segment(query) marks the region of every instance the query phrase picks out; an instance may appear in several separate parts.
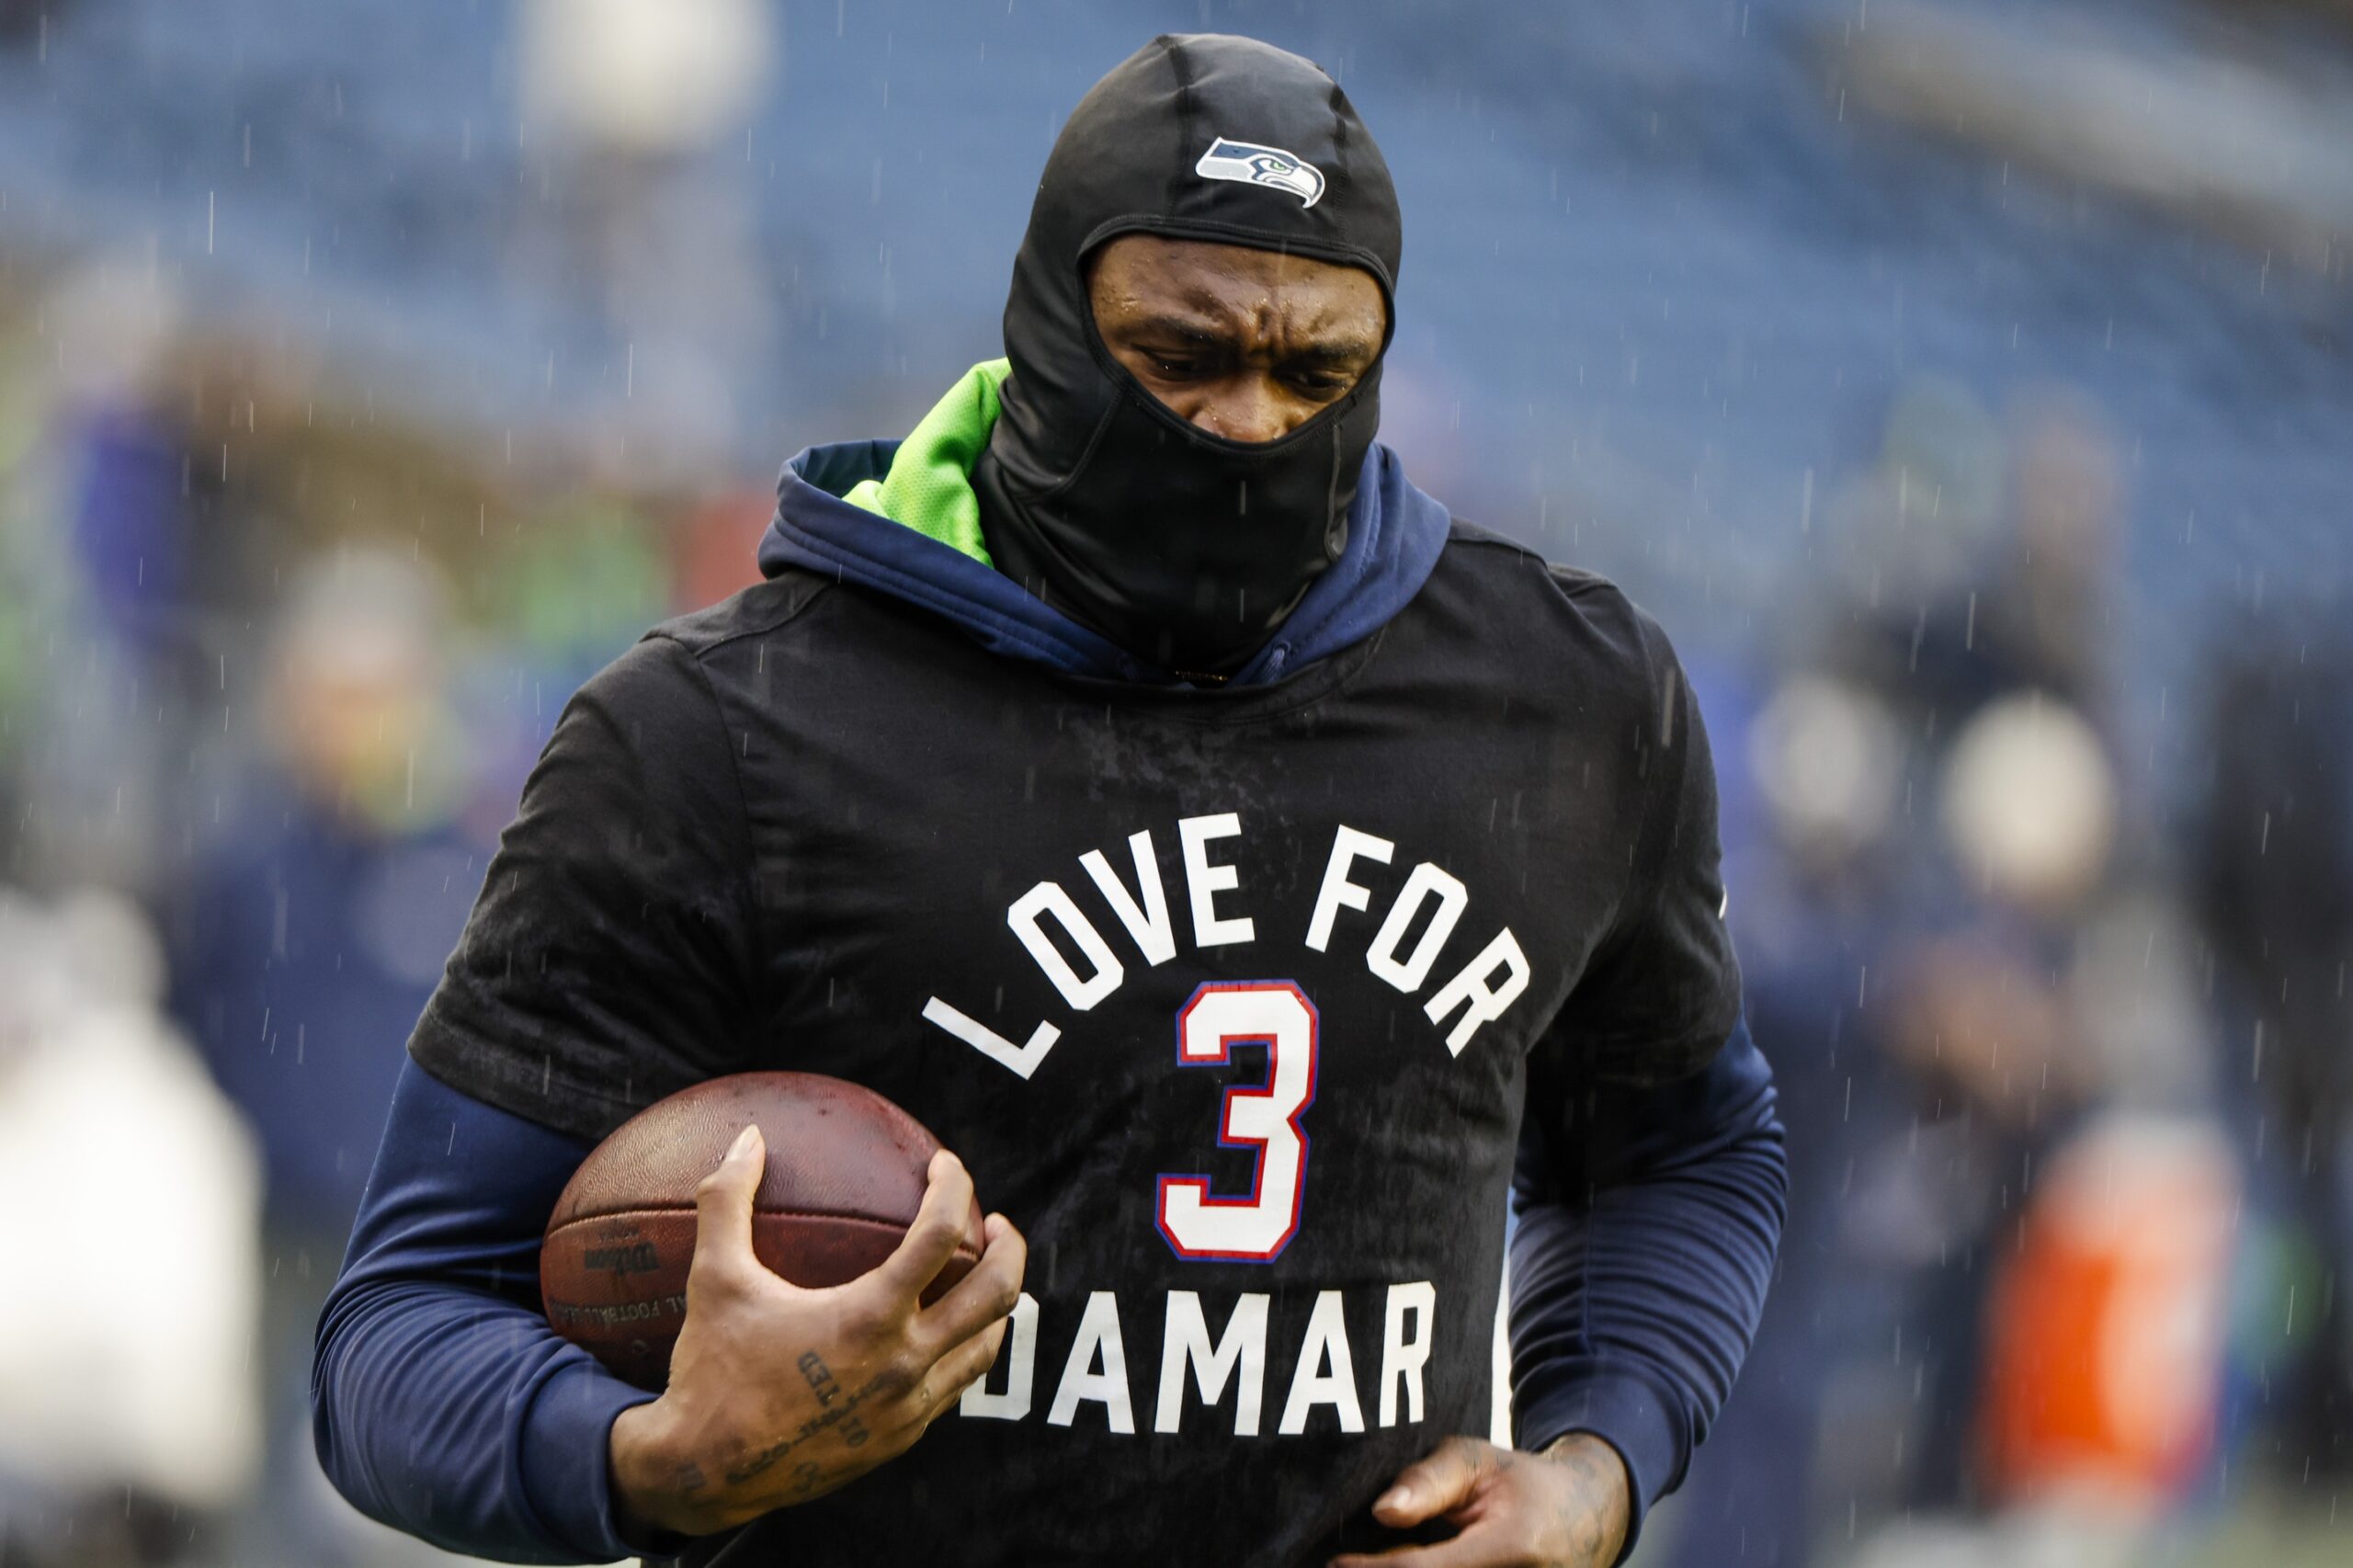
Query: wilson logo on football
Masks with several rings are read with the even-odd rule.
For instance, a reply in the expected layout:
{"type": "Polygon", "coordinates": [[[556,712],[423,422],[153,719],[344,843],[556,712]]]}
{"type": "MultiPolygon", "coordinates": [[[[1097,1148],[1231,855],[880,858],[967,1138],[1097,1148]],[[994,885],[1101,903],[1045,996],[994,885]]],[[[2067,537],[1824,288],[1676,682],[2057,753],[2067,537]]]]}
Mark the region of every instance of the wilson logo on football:
{"type": "Polygon", "coordinates": [[[1313,208],[1326,188],[1323,172],[1289,151],[1218,137],[1196,164],[1194,172],[1205,178],[1253,184],[1285,190],[1299,197],[1305,208],[1313,208]]]}

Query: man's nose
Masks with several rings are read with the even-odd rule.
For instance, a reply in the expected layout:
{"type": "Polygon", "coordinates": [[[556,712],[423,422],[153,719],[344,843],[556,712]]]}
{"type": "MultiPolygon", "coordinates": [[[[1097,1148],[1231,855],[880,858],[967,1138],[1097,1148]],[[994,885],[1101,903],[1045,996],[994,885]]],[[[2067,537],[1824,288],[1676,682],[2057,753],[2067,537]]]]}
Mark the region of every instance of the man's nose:
{"type": "Polygon", "coordinates": [[[1298,424],[1276,386],[1267,378],[1252,378],[1239,381],[1206,402],[1195,415],[1194,423],[1209,432],[1237,442],[1258,443],[1275,440],[1298,424]]]}

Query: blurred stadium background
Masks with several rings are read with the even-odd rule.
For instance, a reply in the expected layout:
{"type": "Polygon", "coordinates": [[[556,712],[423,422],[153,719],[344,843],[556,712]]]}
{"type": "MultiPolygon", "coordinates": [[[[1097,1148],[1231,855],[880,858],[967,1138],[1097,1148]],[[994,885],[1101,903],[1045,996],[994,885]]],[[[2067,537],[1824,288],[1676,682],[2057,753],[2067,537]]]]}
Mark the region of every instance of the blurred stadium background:
{"type": "Polygon", "coordinates": [[[2353,941],[2353,6],[2332,0],[1656,0],[1636,6],[1020,0],[0,0],[0,1180],[11,1280],[0,1292],[0,1566],[405,1564],[441,1560],[352,1516],[318,1479],[303,1419],[310,1329],[368,1165],[397,1059],[539,746],[570,689],[653,621],[745,584],[775,468],[808,441],[902,432],[964,366],[997,353],[997,312],[1036,174],[1062,117],[1097,75],[1159,29],[1245,30],[1311,54],[1344,79],[1392,162],[1409,225],[1384,436],[1458,512],[1620,579],[1670,627],[1701,686],[1724,783],[1730,879],[1756,1032],[1782,1075],[1796,1191],[1780,1282],[1739,1396],[1640,1555],[1645,1568],[2353,1562],[2353,1026],[2345,976],[2353,941]]]}

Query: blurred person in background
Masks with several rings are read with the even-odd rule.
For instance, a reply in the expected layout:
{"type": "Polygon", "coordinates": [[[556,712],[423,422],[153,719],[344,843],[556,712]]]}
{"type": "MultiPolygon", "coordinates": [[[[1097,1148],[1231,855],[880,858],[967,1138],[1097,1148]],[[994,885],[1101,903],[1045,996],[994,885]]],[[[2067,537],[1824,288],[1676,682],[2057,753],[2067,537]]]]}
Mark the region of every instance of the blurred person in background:
{"type": "Polygon", "coordinates": [[[1795,1568],[1813,1561],[1818,1497],[1825,1474],[1841,1472],[1833,1420],[1840,1369],[1870,1350],[1884,1356],[1882,1324],[1897,1296],[1886,1277],[1861,1267],[1849,1231],[1858,1195],[1886,1188],[1882,1173],[1858,1167],[1909,1113],[1873,1034],[1881,1012],[1863,1004],[1905,916],[1904,838],[1898,823],[1903,744],[1884,705],[1862,686],[1800,667],[1764,694],[1711,691],[1711,722],[1746,744],[1726,747],[1727,886],[1736,890],[1729,914],[1743,956],[1750,1024],[1771,1059],[1791,1136],[1790,1216],[1775,1285],[1743,1375],[1742,1398],[1731,1403],[1693,1461],[1689,1505],[1674,1517],[1665,1561],[1693,1568],[1732,1563],[1795,1568]]]}
{"type": "Polygon", "coordinates": [[[271,1546],[301,1548],[317,1563],[348,1560],[356,1519],[321,1482],[307,1437],[302,1330],[324,1298],[360,1194],[401,1055],[384,1045],[412,1027],[464,921],[487,857],[460,828],[471,763],[448,693],[452,648],[445,586],[431,570],[403,556],[359,545],[336,551],[290,571],[267,643],[259,744],[214,798],[221,820],[177,894],[170,924],[174,1011],[257,1135],[267,1172],[268,1487],[252,1528],[271,1546]]]}
{"type": "Polygon", "coordinates": [[[175,290],[123,257],[100,257],[63,279],[43,298],[38,334],[0,390],[0,691],[15,687],[8,733],[42,739],[15,755],[14,875],[43,888],[97,883],[148,897],[161,889],[163,826],[174,804],[170,774],[196,727],[189,694],[198,646],[196,514],[205,484],[192,473],[187,432],[163,391],[181,314],[175,290]]]}
{"type": "Polygon", "coordinates": [[[159,1013],[164,977],[161,949],[144,915],[119,895],[85,891],[47,903],[0,887],[0,1185],[13,1195],[5,1231],[15,1278],[0,1295],[0,1561],[12,1568],[125,1568],[208,1557],[259,1464],[260,1424],[254,1365],[262,1272],[257,1248],[260,1170],[250,1137],[183,1037],[159,1013]]]}
{"type": "Polygon", "coordinates": [[[2098,1490],[2125,1520],[2066,1539],[2129,1542],[2143,1521],[2179,1501],[2206,1451],[2215,1412],[2233,1165],[2205,1110],[2207,1032],[2190,982],[2190,941],[2164,866],[2130,830],[2107,704],[2118,489],[2113,445],[2096,413],[2070,395],[2032,393],[2006,429],[1964,388],[1924,377],[1894,399],[1877,465],[1834,493],[1821,588],[1790,636],[1789,671],[1755,709],[1745,756],[1764,831],[1730,852],[1754,1024],[1778,1071],[1791,1131],[1792,1225],[1745,1388],[1694,1467],[1702,1498],[1678,1521],[1676,1562],[1803,1564],[1826,1549],[1824,1525],[1900,1562],[1921,1540],[1904,1529],[1875,1540],[1872,1522],[1914,1508],[1962,1517],[2098,1490]],[[2170,1225],[2085,1238],[2065,1224],[2090,1170],[2165,1199],[2170,1225]],[[2053,1359],[2123,1369],[2088,1383],[2060,1377],[2053,1359]],[[2039,1176],[2052,1160],[2069,1176],[2038,1209],[2039,1176]],[[2143,1319],[2173,1326],[2153,1339],[2130,1328],[2143,1319]],[[2109,1292],[2110,1267],[2140,1285],[2109,1292]]]}
{"type": "MultiPolygon", "coordinates": [[[[741,371],[730,362],[768,318],[772,295],[745,211],[700,156],[747,120],[772,73],[781,22],[761,0],[521,0],[517,38],[523,136],[541,175],[542,199],[529,209],[516,248],[551,301],[574,302],[585,316],[607,323],[625,345],[620,401],[636,403],[633,414],[691,437],[739,420],[732,389],[741,371]]],[[[655,442],[634,461],[660,465],[673,442],[655,442]]]]}
{"type": "Polygon", "coordinates": [[[469,778],[460,823],[467,838],[485,854],[494,848],[566,699],[590,675],[634,640],[643,626],[665,613],[713,602],[713,598],[673,599],[678,538],[665,539],[640,510],[620,498],[588,493],[565,497],[535,510],[477,566],[468,595],[490,631],[459,640],[449,650],[449,697],[465,737],[469,778]]]}
{"type": "Polygon", "coordinates": [[[2206,726],[2214,768],[2198,826],[2199,912],[2228,1020],[2221,1074],[2253,1167],[2256,1207],[2286,1229],[2286,1276],[2267,1315],[2267,1337],[2283,1352],[2259,1399],[2279,1442],[2282,1483],[2336,1490],[2353,1478],[2353,1314],[2343,1299],[2353,1276],[2353,1001],[2348,1001],[2347,967],[2353,960],[2353,646],[2337,616],[2291,605],[2266,618],[2245,617],[2217,643],[2206,726]]]}
{"type": "Polygon", "coordinates": [[[1960,1419],[1949,1398],[1924,1411],[1927,1370],[1917,1327],[1891,1338],[1891,1324],[1943,1298],[1920,1285],[1956,1232],[1944,1187],[1920,1176],[1920,1085],[1897,1050],[1889,980],[1902,955],[1949,913],[1940,861],[1925,826],[1949,726],[1999,687],[1977,640],[1976,597],[1995,578],[2007,538],[2008,449],[1997,424],[1966,388],[1925,375],[1906,383],[1891,401],[1871,462],[1829,489],[1820,541],[1780,631],[1780,676],[1753,701],[1741,771],[1762,811],[1750,842],[1732,849],[1733,918],[1750,972],[1752,1018],[1786,1092],[1793,1131],[1791,1227],[1753,1363],[1758,1404],[1734,1407],[1693,1467],[1712,1492],[1681,1521],[1673,1561],[1695,1568],[1738,1561],[1785,1568],[1814,1560],[1821,1520],[1834,1510],[1845,1534],[1903,1505],[1923,1437],[1960,1419]]]}
{"type": "MultiPolygon", "coordinates": [[[[2188,1499],[2212,1448],[2222,1378],[2238,1172],[2211,1112],[2211,1032],[2190,980],[2191,948],[2172,869],[2142,831],[2143,812],[2124,791],[2109,680],[2119,496],[2113,445],[2097,416],[2071,397],[2023,398],[2009,443],[2008,526],[1939,661],[1944,679],[1908,703],[1920,747],[1923,873],[1913,931],[1889,956],[1881,1039],[1915,1104],[1900,1175],[1920,1206],[1913,1222],[1880,1233],[1911,1266],[1897,1360],[1914,1368],[1913,1454],[1898,1496],[1958,1523],[1957,1550],[1992,1561],[2029,1548],[2083,1563],[2133,1561],[2188,1499]]],[[[1864,1561],[1903,1562],[1926,1548],[1914,1527],[1898,1527],[1866,1545],[1864,1561]]],[[[1932,643],[1915,625],[1915,656],[1932,643]]]]}

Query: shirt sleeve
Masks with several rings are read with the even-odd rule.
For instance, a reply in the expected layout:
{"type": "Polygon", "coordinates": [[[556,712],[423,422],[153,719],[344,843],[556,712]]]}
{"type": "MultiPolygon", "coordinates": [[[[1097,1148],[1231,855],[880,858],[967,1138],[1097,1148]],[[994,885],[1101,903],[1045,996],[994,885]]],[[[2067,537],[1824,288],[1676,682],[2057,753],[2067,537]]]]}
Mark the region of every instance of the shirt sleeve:
{"type": "Polygon", "coordinates": [[[1727,1039],[1740,1012],[1740,971],[1724,919],[1728,904],[1721,876],[1715,774],[1698,704],[1665,635],[1648,616],[1632,611],[1644,665],[1645,695],[1628,736],[1638,764],[1630,876],[1612,926],[1594,952],[1549,1033],[1554,1041],[1571,1041],[1603,1082],[1629,1085],[1668,1083],[1691,1076],[1727,1039]]]}
{"type": "Polygon", "coordinates": [[[661,633],[649,636],[589,681],[568,704],[526,789],[456,950],[410,1041],[410,1055],[440,1080],[483,1102],[566,1133],[598,1139],[647,1103],[746,1062],[756,1007],[757,906],[741,780],[717,700],[688,649],[661,633]]]}
{"type": "Polygon", "coordinates": [[[1554,1058],[1531,1083],[1543,1098],[1524,1122],[1513,1187],[1509,1324],[1515,1443],[1537,1451],[1572,1432],[1590,1432],[1608,1441],[1625,1463],[1631,1486],[1628,1552],[1652,1504],[1681,1483],[1694,1449],[1729,1395],[1761,1315],[1786,1215],[1787,1167],[1770,1069],[1740,1022],[1699,1072],[1674,1084],[1632,1087],[1598,1083],[1566,1058],[1554,1058]]]}
{"type": "Polygon", "coordinates": [[[615,1523],[608,1459],[610,1427],[621,1411],[656,1397],[620,1380],[552,1330],[542,1314],[537,1278],[541,1232],[560,1192],[592,1145],[489,1106],[438,1082],[412,1062],[404,1067],[344,1265],[318,1322],[312,1392],[314,1439],[323,1469],[340,1493],[369,1517],[451,1551],[523,1562],[601,1562],[641,1552],[665,1556],[682,1544],[674,1538],[627,1540],[615,1523]]]}

